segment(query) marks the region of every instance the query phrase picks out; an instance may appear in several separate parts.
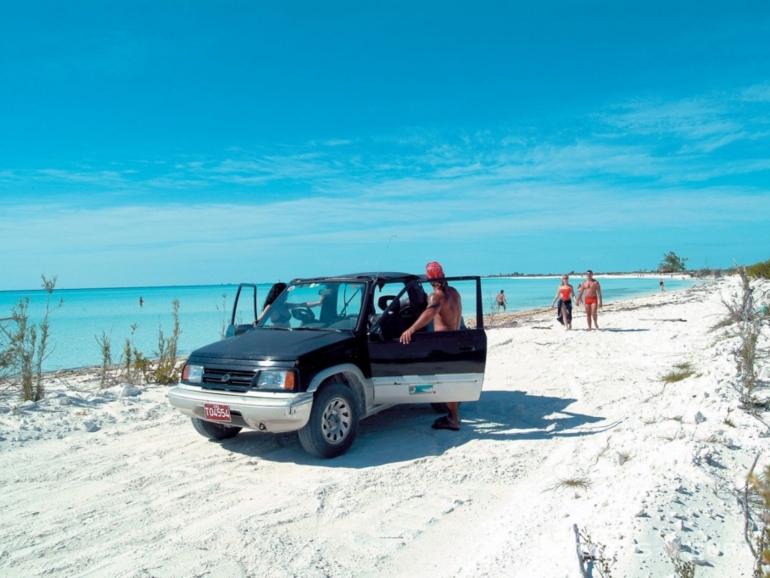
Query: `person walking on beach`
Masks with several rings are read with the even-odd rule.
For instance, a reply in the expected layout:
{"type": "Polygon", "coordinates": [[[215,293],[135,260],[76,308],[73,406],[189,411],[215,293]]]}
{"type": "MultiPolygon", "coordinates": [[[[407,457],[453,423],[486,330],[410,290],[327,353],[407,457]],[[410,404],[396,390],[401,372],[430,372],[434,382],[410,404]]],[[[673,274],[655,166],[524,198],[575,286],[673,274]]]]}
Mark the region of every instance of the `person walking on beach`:
{"type": "Polygon", "coordinates": [[[506,298],[504,294],[504,290],[501,290],[499,294],[498,294],[496,298],[497,306],[497,311],[499,311],[501,307],[504,311],[506,310],[507,302],[506,298]]]}
{"type": "Polygon", "coordinates": [[[664,280],[665,279],[661,278],[659,283],[660,287],[660,291],[663,292],[665,291],[664,286],[664,280]]]}
{"type": "MultiPolygon", "coordinates": [[[[462,302],[458,291],[443,280],[445,276],[443,269],[438,262],[430,262],[426,267],[426,273],[434,292],[429,295],[427,308],[409,328],[402,333],[399,340],[403,344],[409,344],[414,332],[424,327],[433,321],[434,325],[434,331],[446,331],[459,330],[462,318],[462,302]]],[[[459,407],[459,402],[447,402],[449,414],[438,419],[431,425],[435,429],[445,429],[456,431],[460,430],[459,407]]]]}
{"type": "Polygon", "coordinates": [[[553,308],[556,304],[558,299],[557,315],[557,319],[561,324],[565,326],[565,330],[570,330],[572,321],[572,298],[574,295],[574,287],[569,284],[569,275],[563,275],[561,279],[561,284],[557,291],[551,306],[553,308]]]}
{"type": "Polygon", "coordinates": [[[585,296],[585,309],[587,317],[587,321],[589,332],[592,328],[592,319],[594,328],[598,330],[597,308],[602,307],[602,296],[599,282],[594,279],[592,270],[588,270],[586,274],[587,279],[579,286],[579,291],[577,299],[578,307],[585,296]]]}

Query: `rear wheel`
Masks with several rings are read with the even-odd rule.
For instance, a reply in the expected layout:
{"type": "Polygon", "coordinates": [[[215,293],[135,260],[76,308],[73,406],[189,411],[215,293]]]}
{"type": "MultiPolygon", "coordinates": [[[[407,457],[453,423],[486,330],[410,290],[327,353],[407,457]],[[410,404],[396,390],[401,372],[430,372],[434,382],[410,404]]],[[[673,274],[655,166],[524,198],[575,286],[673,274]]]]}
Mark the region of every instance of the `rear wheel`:
{"type": "Polygon", "coordinates": [[[207,421],[193,417],[192,419],[192,424],[196,431],[205,437],[214,440],[222,440],[234,437],[241,431],[242,427],[224,425],[207,421]]]}
{"type": "Polygon", "coordinates": [[[299,432],[299,439],[304,449],[310,454],[324,458],[333,458],[343,454],[350,448],[356,436],[357,432],[359,417],[354,395],[348,387],[339,383],[331,383],[319,390],[315,395],[309,421],[299,432]]]}

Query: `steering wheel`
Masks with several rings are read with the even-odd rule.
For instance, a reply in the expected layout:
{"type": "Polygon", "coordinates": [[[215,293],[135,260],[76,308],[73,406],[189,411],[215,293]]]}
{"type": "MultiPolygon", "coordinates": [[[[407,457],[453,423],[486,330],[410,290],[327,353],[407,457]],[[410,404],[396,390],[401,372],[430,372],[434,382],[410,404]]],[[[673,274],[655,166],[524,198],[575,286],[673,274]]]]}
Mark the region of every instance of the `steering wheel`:
{"type": "Polygon", "coordinates": [[[291,312],[293,317],[303,323],[311,322],[315,320],[315,314],[309,307],[303,306],[292,307],[291,312]]]}

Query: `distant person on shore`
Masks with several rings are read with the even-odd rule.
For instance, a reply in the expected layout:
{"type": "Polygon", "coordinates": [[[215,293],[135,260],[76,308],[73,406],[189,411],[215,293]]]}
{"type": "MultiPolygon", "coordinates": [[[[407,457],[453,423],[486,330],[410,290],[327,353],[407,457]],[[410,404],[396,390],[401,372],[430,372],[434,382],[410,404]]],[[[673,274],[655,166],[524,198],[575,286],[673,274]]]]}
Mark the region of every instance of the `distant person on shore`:
{"type": "MultiPolygon", "coordinates": [[[[462,305],[460,293],[454,288],[449,286],[447,282],[442,280],[445,276],[443,269],[439,263],[431,262],[426,267],[426,275],[434,291],[428,297],[428,304],[426,309],[410,327],[402,333],[399,341],[403,344],[409,344],[414,332],[428,325],[432,319],[434,325],[434,331],[448,331],[460,329],[462,318],[462,305]]],[[[449,414],[438,419],[431,425],[435,429],[445,429],[456,431],[460,430],[459,407],[459,402],[447,402],[449,414]]]]}
{"type": "Polygon", "coordinates": [[[553,308],[556,304],[558,299],[557,315],[557,319],[561,324],[565,326],[565,330],[572,330],[572,298],[574,295],[574,287],[569,283],[569,275],[563,275],[561,279],[561,284],[558,289],[551,306],[553,308]]]}
{"type": "Polygon", "coordinates": [[[602,307],[602,296],[599,282],[594,279],[592,270],[588,270],[586,274],[587,279],[579,286],[579,291],[577,299],[578,307],[584,299],[587,318],[588,329],[592,330],[592,322],[595,329],[599,330],[597,316],[598,308],[602,307]]]}
{"type": "Polygon", "coordinates": [[[504,290],[501,290],[499,294],[497,295],[496,299],[497,305],[497,309],[495,310],[499,311],[501,307],[504,311],[506,310],[507,302],[506,298],[504,294],[504,290]]]}
{"type": "Polygon", "coordinates": [[[665,291],[664,286],[664,280],[665,279],[661,278],[659,283],[660,287],[660,291],[663,292],[665,291]]]}
{"type": "Polygon", "coordinates": [[[142,307],[143,307],[143,303],[144,301],[142,297],[140,295],[139,300],[139,306],[142,307]]]}

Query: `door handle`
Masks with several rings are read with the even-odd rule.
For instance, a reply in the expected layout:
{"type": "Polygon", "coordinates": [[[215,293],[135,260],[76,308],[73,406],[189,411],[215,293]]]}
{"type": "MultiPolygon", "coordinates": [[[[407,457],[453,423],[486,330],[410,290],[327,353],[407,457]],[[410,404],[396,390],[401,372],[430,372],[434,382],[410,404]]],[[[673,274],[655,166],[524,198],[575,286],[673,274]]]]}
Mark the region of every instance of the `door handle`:
{"type": "Polygon", "coordinates": [[[471,351],[475,351],[475,346],[460,346],[459,349],[459,351],[464,352],[471,351]]]}

